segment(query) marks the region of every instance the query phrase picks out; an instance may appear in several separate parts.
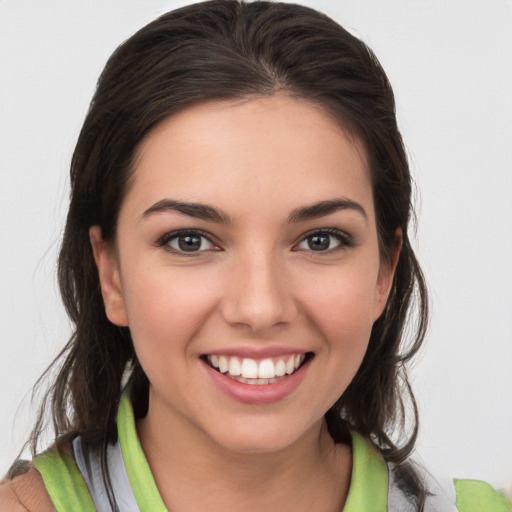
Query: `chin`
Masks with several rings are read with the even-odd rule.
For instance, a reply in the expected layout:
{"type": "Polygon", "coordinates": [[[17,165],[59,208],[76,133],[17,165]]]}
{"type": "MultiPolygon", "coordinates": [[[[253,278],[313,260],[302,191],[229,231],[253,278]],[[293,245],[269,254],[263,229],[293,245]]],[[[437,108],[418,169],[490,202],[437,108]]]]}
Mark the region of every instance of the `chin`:
{"type": "MultiPolygon", "coordinates": [[[[221,446],[225,449],[234,453],[243,454],[270,454],[282,451],[306,439],[316,427],[310,427],[306,429],[298,426],[294,427],[289,422],[273,424],[272,422],[253,421],[240,423],[236,425],[230,425],[229,428],[225,429],[218,435],[214,435],[213,439],[221,446]]],[[[318,425],[318,431],[320,431],[321,425],[321,421],[318,425]]]]}

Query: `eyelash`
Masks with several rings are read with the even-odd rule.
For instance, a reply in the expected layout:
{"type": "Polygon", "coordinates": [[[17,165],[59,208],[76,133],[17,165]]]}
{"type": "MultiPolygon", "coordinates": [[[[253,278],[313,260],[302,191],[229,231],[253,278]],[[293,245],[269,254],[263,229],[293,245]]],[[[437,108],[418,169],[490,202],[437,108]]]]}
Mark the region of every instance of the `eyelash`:
{"type": "MultiPolygon", "coordinates": [[[[156,245],[163,248],[167,251],[178,256],[193,257],[202,254],[205,250],[189,251],[179,250],[174,248],[169,245],[171,241],[187,236],[196,237],[203,239],[210,243],[214,247],[208,250],[220,250],[212,240],[209,234],[200,230],[195,229],[181,230],[170,232],[165,234],[158,240],[156,245]]],[[[201,240],[201,245],[204,243],[201,240]]]]}
{"type": "MultiPolygon", "coordinates": [[[[203,231],[195,229],[189,229],[170,232],[165,234],[157,241],[156,245],[175,255],[190,257],[196,257],[207,251],[216,251],[221,250],[212,240],[210,235],[203,231]],[[200,250],[187,251],[174,248],[169,245],[172,241],[187,236],[204,239],[200,242],[202,246],[204,240],[211,244],[212,248],[200,250]]],[[[349,234],[334,228],[318,229],[304,234],[295,246],[293,250],[313,253],[328,254],[352,247],[356,245],[353,239],[349,234]],[[325,236],[334,238],[339,243],[334,247],[323,250],[316,251],[312,249],[301,248],[298,246],[314,236],[320,237],[325,236]]]]}
{"type": "Polygon", "coordinates": [[[349,234],[334,228],[328,228],[326,229],[317,229],[304,234],[301,238],[300,242],[296,246],[296,247],[314,236],[322,236],[333,237],[339,244],[336,246],[325,250],[317,251],[310,248],[306,249],[297,248],[296,251],[302,251],[321,254],[329,254],[356,246],[354,239],[349,234]]]}

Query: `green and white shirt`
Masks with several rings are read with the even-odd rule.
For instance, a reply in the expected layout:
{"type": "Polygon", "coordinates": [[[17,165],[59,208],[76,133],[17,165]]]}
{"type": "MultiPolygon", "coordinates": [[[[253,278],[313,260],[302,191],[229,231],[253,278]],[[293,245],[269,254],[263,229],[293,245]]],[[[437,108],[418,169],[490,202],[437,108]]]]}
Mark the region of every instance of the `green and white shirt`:
{"type": "MultiPolygon", "coordinates": [[[[167,512],[138,439],[132,407],[128,398],[124,396],[121,401],[117,418],[118,441],[108,447],[107,458],[113,492],[121,512],[167,512]]],[[[54,452],[49,452],[36,458],[33,463],[43,478],[44,483],[57,512],[78,512],[109,511],[110,507],[103,480],[99,455],[92,453],[87,459],[83,454],[80,439],[76,438],[73,444],[74,458],[54,452]]],[[[349,492],[343,512],[415,512],[415,507],[408,500],[395,481],[392,465],[386,463],[373,446],[357,434],[352,434],[353,467],[349,492]]],[[[488,484],[479,481],[455,480],[453,496],[446,495],[436,483],[429,484],[429,493],[424,512],[511,512],[510,506],[502,495],[494,491],[488,484]]]]}

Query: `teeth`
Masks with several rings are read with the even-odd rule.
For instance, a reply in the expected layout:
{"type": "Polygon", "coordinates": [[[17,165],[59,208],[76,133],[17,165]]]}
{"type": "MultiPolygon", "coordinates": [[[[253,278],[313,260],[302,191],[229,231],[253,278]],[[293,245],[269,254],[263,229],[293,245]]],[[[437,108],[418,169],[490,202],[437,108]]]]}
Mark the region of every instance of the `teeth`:
{"type": "Polygon", "coordinates": [[[228,370],[228,362],[226,357],[224,356],[220,356],[219,359],[219,371],[222,373],[226,373],[228,370]]]}
{"type": "Polygon", "coordinates": [[[259,361],[249,358],[244,358],[241,360],[237,357],[210,355],[208,359],[212,366],[217,369],[222,373],[226,374],[238,381],[248,384],[258,384],[256,385],[271,384],[276,382],[286,375],[290,375],[299,368],[305,358],[305,354],[297,354],[282,358],[275,359],[267,358],[259,361]]]}
{"type": "Polygon", "coordinates": [[[245,378],[256,379],[258,376],[258,365],[256,361],[252,359],[244,358],[242,362],[241,369],[241,375],[245,378]]]}
{"type": "Polygon", "coordinates": [[[258,377],[261,379],[265,379],[274,378],[275,376],[275,370],[273,361],[270,359],[265,359],[260,362],[258,370],[258,377]]]}
{"type": "Polygon", "coordinates": [[[276,363],[275,368],[275,376],[280,377],[284,376],[286,372],[286,367],[284,361],[281,359],[276,363]]]}
{"type": "Polygon", "coordinates": [[[239,376],[241,377],[233,377],[233,379],[239,382],[251,385],[261,385],[272,384],[277,382],[282,379],[278,378],[264,379],[247,379],[243,377],[239,376]]]}
{"type": "Polygon", "coordinates": [[[235,357],[231,357],[229,361],[229,367],[228,371],[231,376],[237,376],[241,375],[241,366],[239,360],[235,357]]]}
{"type": "Polygon", "coordinates": [[[294,369],[295,369],[294,364],[295,359],[294,356],[291,356],[285,364],[285,373],[289,375],[293,373],[294,369]]]}

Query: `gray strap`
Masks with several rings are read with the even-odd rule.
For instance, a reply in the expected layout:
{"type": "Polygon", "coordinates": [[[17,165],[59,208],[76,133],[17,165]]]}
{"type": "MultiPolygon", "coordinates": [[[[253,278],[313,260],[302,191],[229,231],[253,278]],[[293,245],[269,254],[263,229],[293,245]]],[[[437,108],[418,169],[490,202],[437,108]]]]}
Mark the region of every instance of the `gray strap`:
{"type": "MultiPolygon", "coordinates": [[[[114,496],[121,512],[140,512],[129,481],[119,441],[115,445],[108,445],[107,459],[114,496]]],[[[76,463],[86,483],[94,503],[99,512],[110,512],[111,510],[102,474],[99,453],[93,453],[90,457],[90,466],[86,465],[79,436],[73,440],[73,446],[76,463]]],[[[426,500],[424,512],[457,512],[455,492],[452,485],[450,488],[452,492],[447,493],[433,477],[425,472],[424,477],[427,482],[427,488],[430,494],[426,500]]],[[[404,492],[397,485],[392,464],[388,464],[389,481],[388,488],[388,512],[416,512],[416,508],[407,498],[404,492]]]]}
{"type": "MultiPolygon", "coordinates": [[[[426,500],[425,505],[424,512],[457,512],[455,491],[453,484],[445,490],[427,471],[421,471],[423,477],[429,494],[426,500]]],[[[396,481],[392,463],[388,465],[388,512],[416,512],[416,507],[408,500],[406,495],[399,487],[396,481]]]]}
{"type": "MultiPolygon", "coordinates": [[[[82,449],[82,445],[79,436],[73,440],[73,447],[75,459],[78,467],[85,481],[93,501],[98,512],[109,512],[112,510],[109,503],[101,469],[99,453],[91,453],[89,457],[89,466],[85,462],[85,458],[82,449]]],[[[119,441],[113,445],[109,445],[107,451],[107,463],[109,470],[113,493],[117,502],[120,512],[140,512],[129,481],[119,441]]]]}

